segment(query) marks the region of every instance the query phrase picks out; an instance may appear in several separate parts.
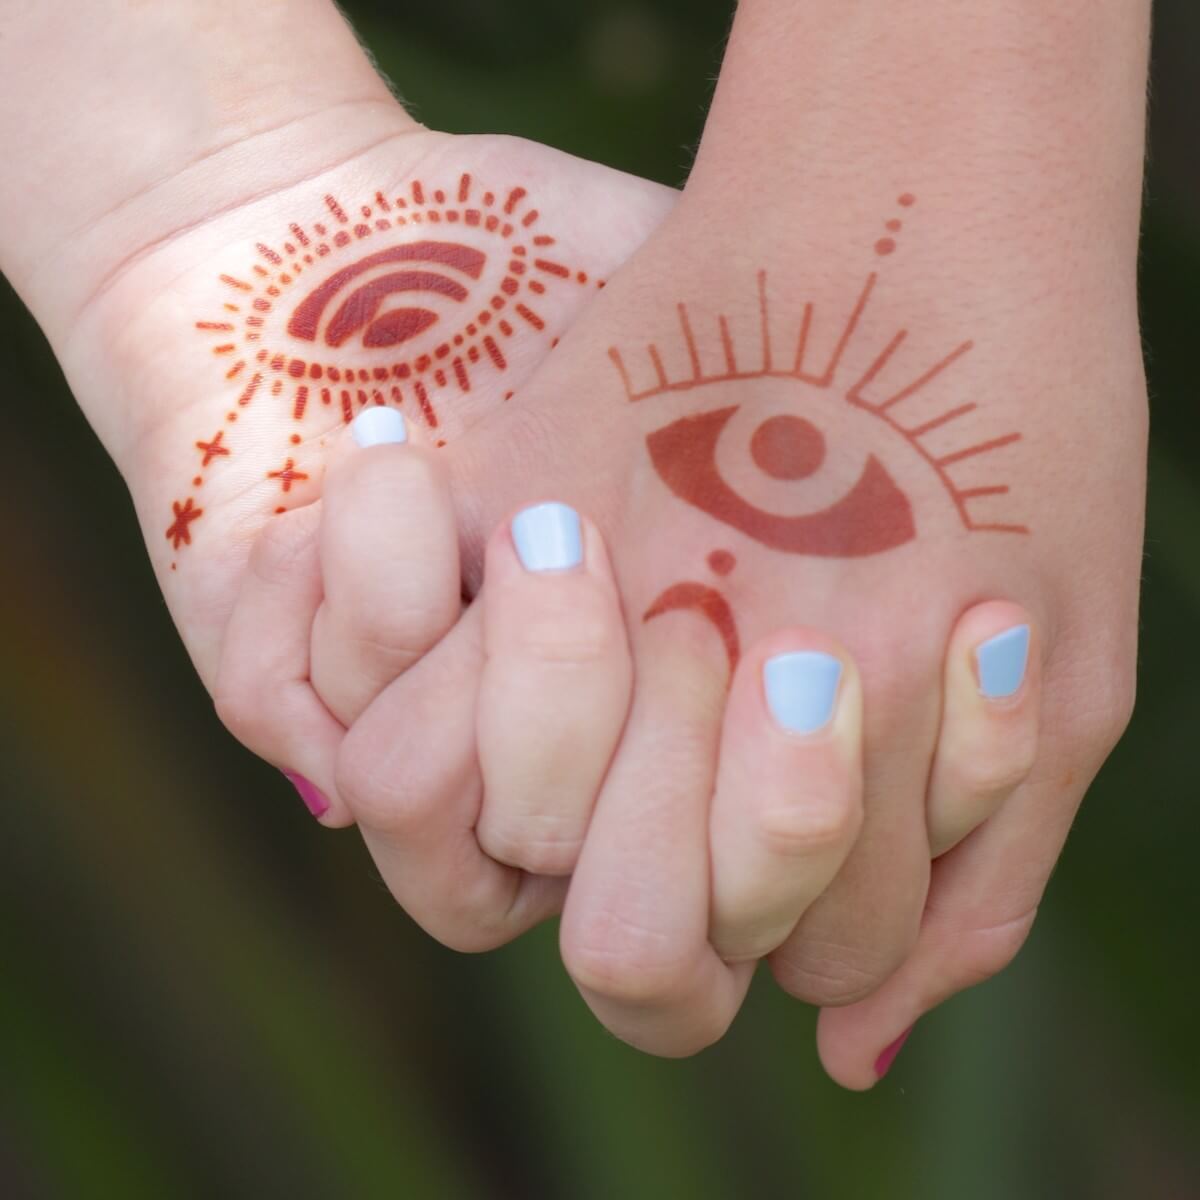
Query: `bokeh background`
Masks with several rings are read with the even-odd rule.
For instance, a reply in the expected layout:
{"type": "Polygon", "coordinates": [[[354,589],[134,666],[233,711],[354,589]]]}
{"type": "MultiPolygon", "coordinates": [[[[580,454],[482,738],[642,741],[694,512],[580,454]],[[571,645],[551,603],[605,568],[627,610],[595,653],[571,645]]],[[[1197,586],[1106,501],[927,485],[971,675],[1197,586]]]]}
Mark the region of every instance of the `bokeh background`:
{"type": "MultiPolygon", "coordinates": [[[[812,1048],[813,1014],[761,979],[726,1041],[690,1062],[653,1061],[601,1032],[561,971],[551,927],[487,957],[459,957],[429,942],[390,902],[353,833],[327,835],[308,819],[283,781],[225,737],[162,608],[123,486],[77,412],[37,328],[8,290],[0,292],[4,424],[0,455],[0,1197],[571,1197],[742,1197],[1186,1200],[1200,1196],[1200,1019],[1197,1015],[1200,815],[1200,404],[1196,342],[1200,321],[1200,161],[1196,154],[1200,12],[1193,0],[1159,0],[1143,304],[1155,420],[1139,713],[1085,807],[1028,948],[1008,972],[923,1022],[888,1080],[869,1096],[846,1095],[822,1077],[812,1048]]],[[[730,0],[444,0],[419,6],[360,0],[345,4],[365,39],[427,123],[447,129],[513,131],[671,183],[682,183],[701,125],[731,9],[730,0]]]]}

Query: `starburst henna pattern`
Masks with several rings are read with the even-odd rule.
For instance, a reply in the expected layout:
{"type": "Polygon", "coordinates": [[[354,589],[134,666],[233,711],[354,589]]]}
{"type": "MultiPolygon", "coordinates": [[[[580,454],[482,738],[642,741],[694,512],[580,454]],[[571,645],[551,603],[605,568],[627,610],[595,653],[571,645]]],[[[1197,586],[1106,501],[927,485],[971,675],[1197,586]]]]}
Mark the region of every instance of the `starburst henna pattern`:
{"type": "MultiPolygon", "coordinates": [[[[998,510],[1010,487],[977,472],[981,463],[1022,438],[1018,432],[958,437],[980,406],[956,393],[952,370],[975,346],[966,340],[929,362],[898,368],[910,331],[901,328],[883,344],[860,353],[865,317],[879,286],[879,271],[869,272],[838,331],[828,358],[816,364],[813,346],[820,320],[814,303],[805,304],[795,339],[782,357],[777,351],[767,271],[758,272],[758,328],[752,352],[738,345],[727,316],[717,316],[718,347],[705,356],[687,304],[677,305],[680,341],[671,371],[663,344],[647,345],[642,366],[631,366],[619,348],[609,350],[629,401],[635,404],[717,388],[726,403],[689,413],[647,435],[647,450],[657,475],[676,497],[735,532],[773,551],[822,558],[863,558],[895,551],[918,538],[924,521],[936,525],[939,513],[919,515],[910,486],[900,481],[918,468],[932,474],[947,499],[952,523],[968,533],[1027,535],[1028,528],[998,510]],[[757,494],[752,498],[733,486],[720,463],[734,460],[740,447],[749,450],[740,472],[757,494]],[[829,486],[822,490],[820,475],[832,458],[837,460],[829,486]],[[731,384],[736,386],[740,403],[728,403],[731,384]],[[779,512],[763,498],[790,508],[779,512]]],[[[707,584],[684,580],[668,586],[643,615],[647,622],[673,611],[694,611],[709,620],[720,634],[733,665],[739,646],[735,617],[720,591],[707,584]]],[[[873,249],[880,259],[894,255],[903,221],[892,217],[873,249]]],[[[733,553],[720,548],[708,556],[709,569],[724,579],[737,565],[733,553]]],[[[906,192],[897,203],[908,210],[917,200],[906,192]]]]}
{"type": "MultiPolygon", "coordinates": [[[[521,338],[545,335],[548,321],[539,307],[551,288],[604,286],[555,258],[556,238],[541,231],[541,215],[522,186],[490,191],[464,173],[449,191],[414,180],[398,195],[377,191],[367,204],[347,205],[331,194],[323,198],[321,217],[306,224],[294,221],[277,241],[256,243],[254,260],[243,273],[220,275],[220,314],[194,323],[221,365],[230,398],[223,428],[193,444],[203,457],[191,487],[201,488],[209,472],[223,469],[244,447],[262,448],[268,427],[276,437],[283,414],[288,455],[284,469],[267,472],[264,479],[288,492],[315,475],[296,447],[317,439],[367,405],[395,405],[440,434],[444,406],[470,393],[479,372],[507,372],[511,345],[521,338]],[[260,408],[270,405],[265,427],[246,421],[247,410],[260,408]]],[[[188,526],[202,514],[193,494],[173,502],[174,519],[166,534],[174,548],[192,544],[188,526]]]]}

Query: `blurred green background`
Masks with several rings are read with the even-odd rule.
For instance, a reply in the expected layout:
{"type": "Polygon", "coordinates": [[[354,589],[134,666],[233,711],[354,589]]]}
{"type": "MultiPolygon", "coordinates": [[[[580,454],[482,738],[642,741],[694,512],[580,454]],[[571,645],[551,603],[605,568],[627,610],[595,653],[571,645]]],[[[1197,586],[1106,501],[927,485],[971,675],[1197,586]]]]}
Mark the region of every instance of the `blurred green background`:
{"type": "MultiPolygon", "coordinates": [[[[1200,1038],[1197,999],[1200,699],[1200,421],[1195,344],[1200,321],[1200,164],[1195,153],[1200,16],[1194,0],[1159,1],[1143,306],[1155,418],[1140,707],[1132,729],[1086,804],[1030,944],[1013,969],[924,1021],[884,1085],[863,1098],[838,1091],[815,1063],[812,1014],[761,978],[734,1029],[721,1045],[688,1062],[643,1058],[599,1030],[563,974],[550,927],[488,957],[463,958],[433,945],[391,903],[353,833],[330,836],[309,820],[284,782],[223,735],[162,607],[122,485],[77,412],[37,328],[8,290],[0,292],[0,349],[11,424],[0,442],[0,796],[0,1197],[579,1197],[990,1199],[1200,1197],[1200,1038]]],[[[516,132],[674,184],[683,180],[719,60],[731,0],[447,1],[420,6],[361,0],[346,5],[373,51],[429,125],[516,132]]]]}

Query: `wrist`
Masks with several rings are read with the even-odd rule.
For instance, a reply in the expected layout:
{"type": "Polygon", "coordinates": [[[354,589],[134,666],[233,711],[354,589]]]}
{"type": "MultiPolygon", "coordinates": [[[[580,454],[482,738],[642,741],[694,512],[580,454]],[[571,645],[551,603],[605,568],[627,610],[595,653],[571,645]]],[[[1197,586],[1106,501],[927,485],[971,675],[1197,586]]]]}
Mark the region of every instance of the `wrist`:
{"type": "Polygon", "coordinates": [[[1032,0],[998,0],[983,6],[936,0],[901,5],[821,3],[799,7],[780,0],[743,0],[689,189],[733,203],[748,215],[786,213],[818,193],[826,206],[894,187],[958,197],[986,219],[990,211],[1015,222],[1055,218],[1133,247],[1139,210],[1149,21],[1149,0],[1073,0],[1050,7],[1032,0]]]}
{"type": "Polygon", "coordinates": [[[44,323],[52,327],[118,263],[141,249],[210,217],[215,203],[239,204],[259,192],[279,189],[363,148],[344,144],[346,126],[361,144],[365,111],[378,110],[378,135],[418,128],[395,103],[335,7],[324,0],[246,6],[185,0],[167,5],[132,5],[114,0],[98,0],[66,18],[60,4],[32,5],[6,19],[0,40],[0,139],[7,169],[0,184],[0,266],[44,323]]]}

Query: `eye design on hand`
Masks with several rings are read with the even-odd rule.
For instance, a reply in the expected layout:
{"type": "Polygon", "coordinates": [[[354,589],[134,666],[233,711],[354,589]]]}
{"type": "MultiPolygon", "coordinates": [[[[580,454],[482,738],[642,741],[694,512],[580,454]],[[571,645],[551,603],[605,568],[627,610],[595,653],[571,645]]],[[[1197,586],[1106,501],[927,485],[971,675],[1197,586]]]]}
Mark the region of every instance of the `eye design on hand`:
{"type": "MultiPolygon", "coordinates": [[[[726,316],[718,316],[723,364],[706,373],[687,305],[677,305],[684,354],[691,370],[672,378],[658,344],[646,347],[652,378],[640,387],[619,348],[609,349],[630,403],[690,394],[710,386],[739,402],[691,413],[649,433],[645,442],[656,473],[676,498],[771,550],[797,555],[855,558],[891,551],[916,539],[919,525],[908,487],[921,484],[914,471],[932,472],[951,503],[943,529],[957,524],[970,533],[1029,534],[1027,526],[1003,519],[993,506],[1009,493],[1008,485],[971,477],[990,454],[1021,440],[1017,432],[965,442],[951,440],[978,406],[974,401],[948,402],[936,382],[974,346],[966,341],[918,374],[885,384],[895,373],[894,357],[909,335],[900,329],[853,383],[842,379],[844,364],[855,356],[855,342],[878,277],[870,274],[822,370],[809,366],[816,306],[806,303],[793,356],[782,366],[776,360],[766,272],[757,273],[761,325],[753,367],[742,367],[726,316]],[[747,451],[754,468],[739,464],[746,489],[785,504],[789,486],[801,500],[815,496],[824,502],[810,512],[782,512],[748,497],[729,483],[721,464],[738,450],[747,451]],[[822,492],[819,479],[825,473],[832,482],[822,492]],[[840,470],[828,471],[833,458],[840,458],[840,470]]],[[[695,613],[711,626],[724,644],[731,676],[741,651],[737,619],[725,594],[708,583],[688,579],[667,585],[643,613],[645,623],[683,612],[695,613]]],[[[724,546],[709,553],[706,565],[722,579],[737,567],[737,556],[724,546]]],[[[886,259],[898,249],[894,236],[878,239],[875,254],[886,259]]],[[[896,202],[901,209],[912,209],[917,197],[905,192],[896,202]]],[[[885,223],[889,234],[897,234],[904,224],[898,217],[885,223]]],[[[928,489],[921,488],[922,514],[926,513],[928,489]]]]}
{"type": "MultiPolygon", "coordinates": [[[[379,312],[388,297],[408,293],[429,293],[444,296],[460,304],[468,299],[469,291],[459,280],[439,272],[406,269],[377,276],[360,285],[344,299],[325,325],[323,343],[336,349],[360,332],[363,347],[381,349],[400,345],[437,323],[439,314],[426,308],[404,307],[379,312]]],[[[483,251],[457,243],[424,241],[392,247],[343,268],[317,287],[297,306],[286,328],[291,337],[315,342],[322,317],[343,289],[359,278],[379,268],[401,263],[435,264],[454,269],[474,282],[480,280],[487,258],[483,251]]]]}
{"type": "Polygon", "coordinates": [[[657,344],[647,348],[654,379],[639,389],[620,350],[609,352],[633,404],[716,387],[724,398],[734,394],[740,403],[688,414],[648,434],[646,441],[651,462],[662,481],[679,499],[770,549],[796,555],[837,558],[865,557],[897,549],[918,537],[919,520],[912,500],[915,471],[929,469],[943,488],[962,527],[971,532],[1028,533],[1026,526],[976,514],[976,505],[1009,494],[1007,485],[958,478],[968,463],[1020,440],[1015,432],[962,445],[947,443],[947,431],[978,408],[974,402],[943,406],[932,384],[973,348],[969,341],[880,399],[866,394],[889,374],[888,366],[909,335],[900,330],[854,382],[838,383],[878,278],[870,275],[838,337],[829,361],[818,371],[807,366],[815,314],[812,303],[805,308],[795,353],[786,366],[776,364],[765,271],[758,276],[761,319],[760,360],[751,367],[741,366],[727,320],[720,316],[722,369],[706,374],[686,305],[677,306],[689,373],[672,380],[657,344]],[[786,486],[793,485],[798,504],[819,503],[808,512],[779,511],[744,494],[748,489],[769,495],[788,509],[786,486]],[[748,453],[754,469],[742,468],[743,490],[734,487],[718,463],[736,452],[748,453]],[[735,428],[762,411],[769,414],[727,446],[735,428]],[[840,470],[822,472],[835,456],[840,470]],[[928,390],[936,393],[932,401],[917,398],[928,390]],[[819,482],[824,473],[830,481],[823,493],[819,482]]]}
{"type": "MultiPolygon", "coordinates": [[[[848,558],[880,553],[911,541],[916,534],[911,504],[878,459],[870,455],[856,484],[838,500],[816,513],[795,515],[773,514],[743,498],[720,474],[716,462],[719,437],[740,406],[734,406],[685,417],[649,435],[647,442],[652,461],[663,482],[681,499],[770,548],[793,554],[848,558]]],[[[798,480],[814,474],[825,457],[825,441],[819,430],[805,419],[781,414],[758,425],[751,444],[752,459],[763,473],[780,480],[798,480]]]]}
{"type": "Polygon", "coordinates": [[[262,475],[263,504],[277,514],[319,495],[319,461],[325,437],[338,422],[348,424],[365,405],[395,405],[436,432],[437,447],[470,421],[470,408],[453,406],[458,422],[446,422],[443,408],[472,394],[481,375],[507,401],[520,380],[514,379],[505,393],[493,376],[510,371],[511,347],[535,339],[552,344],[555,324],[565,323],[579,302],[570,294],[604,287],[605,281],[560,261],[557,239],[544,230],[543,215],[520,184],[494,191],[466,172],[438,187],[413,179],[399,192],[378,190],[352,205],[326,194],[303,219],[277,231],[275,241],[254,243],[254,258],[232,274],[222,272],[211,312],[194,323],[219,361],[229,391],[223,414],[211,412],[181,451],[188,468],[164,534],[174,550],[188,546],[211,503],[201,503],[208,478],[223,475],[242,450],[286,430],[273,454],[273,468],[262,475]],[[257,413],[266,406],[266,425],[257,425],[257,413]]]}

